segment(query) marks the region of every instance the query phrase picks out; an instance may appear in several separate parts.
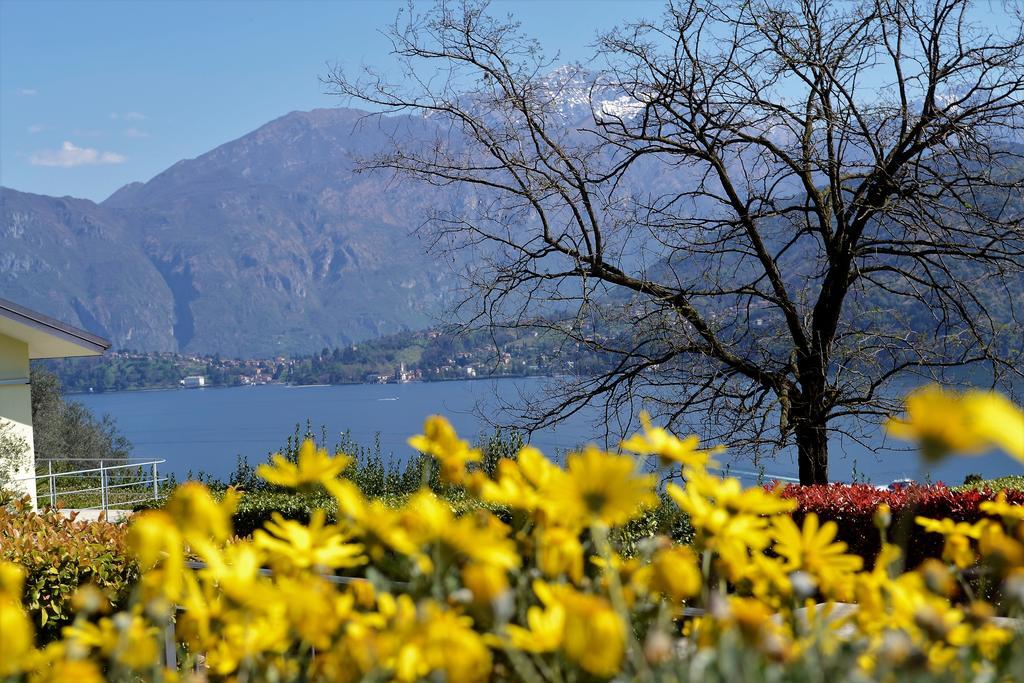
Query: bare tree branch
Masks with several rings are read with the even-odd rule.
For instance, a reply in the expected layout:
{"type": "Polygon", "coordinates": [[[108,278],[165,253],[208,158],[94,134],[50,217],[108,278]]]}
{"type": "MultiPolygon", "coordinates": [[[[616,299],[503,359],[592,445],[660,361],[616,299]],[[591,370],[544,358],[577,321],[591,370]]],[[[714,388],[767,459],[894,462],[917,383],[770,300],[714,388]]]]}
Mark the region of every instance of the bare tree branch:
{"type": "Polygon", "coordinates": [[[686,425],[734,445],[773,449],[796,442],[802,482],[827,481],[827,433],[850,416],[875,421],[893,408],[893,387],[927,378],[954,382],[979,371],[992,383],[1021,372],[1020,310],[1024,279],[1024,32],[1019,9],[1007,4],[1007,22],[996,28],[976,24],[971,0],[738,0],[669,2],[661,19],[615,29],[599,37],[593,67],[557,64],[510,19],[491,15],[487,3],[441,1],[421,14],[412,5],[388,31],[403,78],[393,82],[372,69],[356,75],[336,69],[327,80],[338,94],[389,113],[413,113],[437,125],[435,140],[396,140],[394,150],[363,162],[363,170],[384,170],[464,192],[457,206],[439,208],[426,227],[438,242],[478,248],[481,262],[468,273],[467,307],[475,323],[495,328],[528,326],[558,334],[606,359],[606,370],[570,380],[546,402],[529,405],[524,415],[534,427],[547,425],[600,401],[610,417],[643,403],[672,424],[686,425]]]}

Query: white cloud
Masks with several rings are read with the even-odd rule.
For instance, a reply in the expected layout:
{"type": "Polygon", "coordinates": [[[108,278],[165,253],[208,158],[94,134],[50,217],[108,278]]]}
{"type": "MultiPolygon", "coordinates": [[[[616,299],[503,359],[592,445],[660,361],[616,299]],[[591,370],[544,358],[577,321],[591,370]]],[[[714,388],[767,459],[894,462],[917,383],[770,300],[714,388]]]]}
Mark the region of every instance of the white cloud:
{"type": "Polygon", "coordinates": [[[145,138],[150,136],[149,132],[133,127],[131,127],[123,130],[123,136],[130,138],[145,138]]]}
{"type": "Polygon", "coordinates": [[[69,168],[86,165],[117,164],[125,162],[127,157],[114,152],[102,151],[92,148],[81,148],[66,140],[60,150],[49,150],[37,151],[30,156],[29,163],[36,166],[61,167],[69,168]]]}
{"type": "Polygon", "coordinates": [[[18,90],[18,94],[24,96],[34,96],[38,94],[38,90],[31,88],[22,88],[18,90]]]}
{"type": "Polygon", "coordinates": [[[32,134],[36,134],[41,132],[45,130],[45,126],[41,124],[33,124],[27,127],[27,131],[32,134]]]}
{"type": "Polygon", "coordinates": [[[139,121],[144,120],[148,117],[141,113],[136,111],[130,111],[128,112],[114,112],[110,114],[110,118],[114,120],[131,121],[139,121]]]}

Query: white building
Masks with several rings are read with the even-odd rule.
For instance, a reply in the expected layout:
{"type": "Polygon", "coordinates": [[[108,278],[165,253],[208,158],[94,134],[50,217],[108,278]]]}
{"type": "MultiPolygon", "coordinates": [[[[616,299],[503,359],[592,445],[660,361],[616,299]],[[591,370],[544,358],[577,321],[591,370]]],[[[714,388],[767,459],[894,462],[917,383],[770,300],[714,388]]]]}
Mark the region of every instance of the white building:
{"type": "Polygon", "coordinates": [[[206,382],[204,376],[197,375],[187,376],[180,382],[186,388],[199,388],[204,387],[206,382]]]}
{"type": "Polygon", "coordinates": [[[35,469],[35,457],[33,440],[29,362],[36,359],[102,355],[110,346],[110,341],[0,298],[0,424],[12,426],[12,434],[25,442],[28,450],[20,457],[12,476],[17,490],[30,496],[34,507],[36,502],[35,469]]]}

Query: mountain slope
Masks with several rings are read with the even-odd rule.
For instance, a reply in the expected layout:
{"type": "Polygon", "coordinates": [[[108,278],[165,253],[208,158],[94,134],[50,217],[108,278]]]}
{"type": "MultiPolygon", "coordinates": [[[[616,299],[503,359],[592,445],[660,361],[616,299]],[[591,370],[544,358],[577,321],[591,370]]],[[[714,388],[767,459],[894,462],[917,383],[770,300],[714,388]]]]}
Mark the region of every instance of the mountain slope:
{"type": "Polygon", "coordinates": [[[149,349],[175,348],[173,329],[173,298],[159,272],[155,269],[133,237],[129,226],[115,214],[87,200],[41,196],[0,188],[0,239],[4,245],[0,257],[0,295],[115,340],[118,346],[149,349]]]}
{"type": "Polygon", "coordinates": [[[363,113],[349,109],[291,113],[197,158],[179,162],[147,183],[125,186],[100,205],[83,200],[58,199],[4,190],[0,216],[5,234],[17,235],[17,246],[0,259],[0,290],[8,297],[110,336],[118,347],[250,355],[310,351],[430,323],[445,305],[450,277],[412,233],[422,221],[429,203],[424,187],[401,188],[351,172],[353,157],[383,148],[396,126],[430,125],[420,120],[400,118],[362,121],[363,113]]]}
{"type": "MultiPolygon", "coordinates": [[[[388,151],[397,137],[429,154],[437,137],[457,145],[457,137],[428,117],[402,116],[375,117],[354,109],[325,109],[288,114],[198,157],[180,161],[147,182],[127,184],[102,203],[0,191],[0,295],[109,337],[117,348],[253,356],[305,353],[435,323],[452,304],[456,271],[473,266],[474,251],[462,248],[444,257],[430,252],[414,232],[439,205],[459,215],[476,215],[489,198],[457,184],[441,187],[354,171],[354,160],[388,151]]],[[[650,269],[652,278],[704,278],[706,254],[664,262],[673,242],[691,239],[668,228],[655,239],[636,226],[628,212],[606,220],[603,249],[627,271],[650,269]]],[[[571,142],[597,111],[629,116],[637,104],[619,97],[592,102],[586,79],[571,70],[556,71],[546,82],[556,118],[571,142]]],[[[652,203],[667,197],[682,197],[701,180],[701,170],[648,158],[636,162],[616,192],[652,203]]],[[[780,265],[791,280],[812,279],[819,260],[813,240],[791,247],[780,265]]],[[[767,242],[779,248],[790,236],[784,231],[767,242]]],[[[502,258],[493,246],[479,248],[484,256],[502,258]]],[[[693,200],[693,211],[716,210],[693,200]]]]}

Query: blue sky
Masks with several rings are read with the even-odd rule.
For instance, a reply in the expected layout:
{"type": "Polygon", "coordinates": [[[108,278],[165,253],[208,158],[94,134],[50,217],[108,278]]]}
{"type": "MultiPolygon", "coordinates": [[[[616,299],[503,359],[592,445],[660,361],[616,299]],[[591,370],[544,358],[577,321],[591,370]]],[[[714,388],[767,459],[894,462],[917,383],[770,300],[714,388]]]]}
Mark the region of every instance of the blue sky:
{"type": "MultiPolygon", "coordinates": [[[[24,0],[0,0],[0,184],[24,191],[101,200],[125,183],[150,178],[180,159],[194,157],[292,110],[337,106],[338,98],[324,94],[317,77],[325,73],[327,63],[388,65],[388,43],[378,32],[405,3],[389,1],[221,2],[112,2],[24,0]]],[[[493,3],[493,9],[514,14],[527,32],[570,59],[585,57],[597,31],[638,17],[658,14],[661,1],[507,0],[493,3]]]]}

